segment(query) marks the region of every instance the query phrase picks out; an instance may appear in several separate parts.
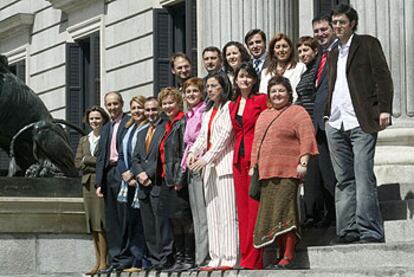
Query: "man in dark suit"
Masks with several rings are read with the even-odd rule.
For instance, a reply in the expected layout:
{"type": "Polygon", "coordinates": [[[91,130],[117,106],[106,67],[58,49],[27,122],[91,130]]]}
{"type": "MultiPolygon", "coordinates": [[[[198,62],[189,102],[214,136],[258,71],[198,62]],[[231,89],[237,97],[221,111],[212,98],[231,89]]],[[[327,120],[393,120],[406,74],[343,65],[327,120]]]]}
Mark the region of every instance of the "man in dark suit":
{"type": "Polygon", "coordinates": [[[261,72],[266,66],[267,53],[266,50],[266,35],[262,30],[258,29],[252,29],[246,33],[244,40],[247,47],[252,58],[251,61],[254,68],[260,79],[261,72]]]}
{"type": "Polygon", "coordinates": [[[326,114],[329,118],[326,125],[326,132],[337,182],[336,193],[337,237],[332,243],[351,243],[357,241],[364,243],[383,242],[384,238],[383,224],[378,202],[376,178],[373,170],[375,148],[378,132],[391,124],[392,103],[393,95],[393,84],[391,76],[380,42],[372,36],[355,34],[358,22],[357,12],[347,4],[340,4],[332,12],[332,23],[336,34],[340,41],[337,49],[332,50],[328,59],[329,67],[329,97],[326,114]]]}
{"type": "Polygon", "coordinates": [[[320,154],[309,161],[307,176],[305,178],[304,195],[305,215],[305,219],[303,227],[307,228],[314,227],[328,227],[331,223],[335,221],[335,204],[334,199],[336,182],[331,160],[325,132],[325,128],[323,119],[328,93],[327,55],[333,49],[337,47],[338,41],[332,28],[330,16],[315,17],[312,21],[312,26],[315,38],[318,42],[321,48],[317,62],[318,66],[315,78],[315,96],[313,118],[312,117],[316,133],[316,137],[320,154]]]}
{"type": "Polygon", "coordinates": [[[164,270],[173,266],[173,233],[171,224],[169,218],[163,213],[159,212],[160,194],[162,189],[161,182],[160,169],[158,164],[159,160],[159,145],[165,133],[165,124],[162,119],[158,100],[154,97],[148,97],[144,104],[144,112],[149,122],[149,126],[144,129],[138,134],[137,141],[133,156],[132,172],[136,177],[140,185],[139,198],[144,234],[148,250],[148,257],[152,263],[153,267],[158,270],[164,270]]]}
{"type": "Polygon", "coordinates": [[[104,125],[101,132],[99,143],[99,154],[97,158],[96,171],[96,184],[97,188],[96,192],[99,197],[104,197],[106,232],[108,244],[108,255],[109,267],[101,273],[109,273],[115,271],[120,271],[129,266],[122,263],[122,258],[119,256],[123,247],[123,234],[126,224],[126,204],[117,202],[117,197],[122,178],[120,172],[117,170],[118,152],[121,148],[122,139],[125,134],[125,123],[129,120],[129,116],[123,113],[123,100],[121,94],[115,91],[105,93],[104,102],[112,120],[104,125]]]}

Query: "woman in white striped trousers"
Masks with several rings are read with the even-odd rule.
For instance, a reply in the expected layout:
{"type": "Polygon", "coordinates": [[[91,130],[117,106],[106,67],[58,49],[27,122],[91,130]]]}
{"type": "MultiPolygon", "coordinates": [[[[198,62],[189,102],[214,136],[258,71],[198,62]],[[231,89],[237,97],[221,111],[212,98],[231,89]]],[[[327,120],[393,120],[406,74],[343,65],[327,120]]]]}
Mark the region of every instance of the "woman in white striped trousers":
{"type": "Polygon", "coordinates": [[[234,183],[232,174],[233,144],[233,134],[232,127],[228,105],[231,97],[231,90],[225,79],[220,74],[214,74],[208,77],[206,86],[208,95],[210,101],[203,116],[203,120],[200,134],[191,149],[187,161],[189,170],[197,171],[204,168],[203,176],[204,180],[209,240],[209,252],[211,260],[207,266],[198,269],[207,271],[218,270],[229,270],[234,268],[237,263],[238,249],[238,230],[236,213],[234,183]]]}

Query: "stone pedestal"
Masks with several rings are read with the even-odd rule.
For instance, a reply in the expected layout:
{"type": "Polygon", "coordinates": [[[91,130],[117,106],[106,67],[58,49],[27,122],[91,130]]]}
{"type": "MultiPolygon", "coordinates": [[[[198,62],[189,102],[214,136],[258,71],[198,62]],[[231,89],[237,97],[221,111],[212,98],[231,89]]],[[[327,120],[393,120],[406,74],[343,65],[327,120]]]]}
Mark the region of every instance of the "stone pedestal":
{"type": "Polygon", "coordinates": [[[46,178],[0,177],[0,233],[86,233],[86,226],[80,180],[75,178],[46,178]]]}

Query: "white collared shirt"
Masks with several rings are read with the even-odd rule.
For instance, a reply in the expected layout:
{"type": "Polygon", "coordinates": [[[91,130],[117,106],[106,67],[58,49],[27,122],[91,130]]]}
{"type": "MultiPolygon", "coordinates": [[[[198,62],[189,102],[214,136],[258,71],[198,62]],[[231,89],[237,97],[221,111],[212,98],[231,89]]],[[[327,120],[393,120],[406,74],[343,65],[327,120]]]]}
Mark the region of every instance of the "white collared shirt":
{"type": "Polygon", "coordinates": [[[354,35],[351,35],[346,44],[344,45],[339,44],[338,47],[339,52],[338,56],[337,67],[337,73],[335,85],[332,97],[330,117],[328,123],[334,128],[340,130],[342,123],[344,130],[349,130],[360,126],[354,110],[348,84],[346,73],[347,61],[349,53],[350,46],[354,35]]]}
{"type": "Polygon", "coordinates": [[[90,152],[93,157],[99,140],[100,136],[95,136],[92,130],[88,135],[88,138],[90,146],[90,152]]]}

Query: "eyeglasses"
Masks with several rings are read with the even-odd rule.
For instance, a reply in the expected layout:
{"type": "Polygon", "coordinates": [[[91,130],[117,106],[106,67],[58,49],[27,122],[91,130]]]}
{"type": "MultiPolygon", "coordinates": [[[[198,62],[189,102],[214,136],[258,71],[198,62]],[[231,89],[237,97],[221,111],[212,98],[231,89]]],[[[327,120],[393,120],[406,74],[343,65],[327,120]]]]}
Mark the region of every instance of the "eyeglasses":
{"type": "Polygon", "coordinates": [[[338,25],[343,26],[347,24],[349,22],[345,20],[333,20],[332,23],[334,25],[338,25]]]}

